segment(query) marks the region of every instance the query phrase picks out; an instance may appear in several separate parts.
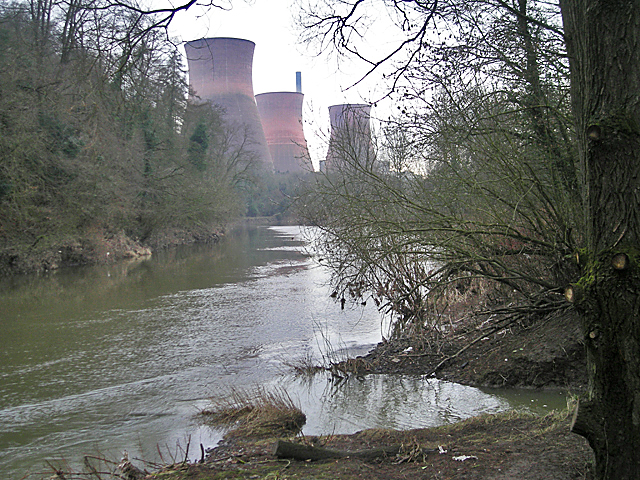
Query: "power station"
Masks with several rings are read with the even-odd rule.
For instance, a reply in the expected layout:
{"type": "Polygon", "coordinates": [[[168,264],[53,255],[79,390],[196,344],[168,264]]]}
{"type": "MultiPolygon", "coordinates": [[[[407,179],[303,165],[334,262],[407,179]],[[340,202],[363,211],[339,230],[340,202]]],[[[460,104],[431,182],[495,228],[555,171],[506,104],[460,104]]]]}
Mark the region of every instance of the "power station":
{"type": "Polygon", "coordinates": [[[287,173],[306,172],[313,171],[303,129],[302,109],[304,95],[298,90],[297,92],[274,92],[259,94],[255,97],[270,152],[276,172],[287,173]]]}
{"type": "Polygon", "coordinates": [[[370,104],[340,104],[329,107],[330,124],[331,129],[328,152],[323,168],[328,172],[338,169],[342,170],[361,167],[371,168],[375,161],[375,156],[372,143],[370,121],[370,104]]]}
{"type": "MultiPolygon", "coordinates": [[[[271,92],[254,95],[252,73],[255,44],[251,41],[237,38],[217,37],[190,41],[185,44],[189,76],[190,102],[195,105],[207,103],[220,106],[224,111],[223,119],[229,126],[242,132],[247,131],[250,137],[244,144],[272,171],[283,173],[297,173],[313,171],[303,128],[302,110],[304,97],[301,84],[301,73],[296,71],[296,92],[271,92]]],[[[375,161],[370,124],[370,104],[342,104],[329,107],[331,131],[326,160],[320,162],[321,170],[328,171],[363,166],[372,167],[375,161]]]]}
{"type": "Polygon", "coordinates": [[[242,142],[271,170],[273,165],[254,96],[252,78],[252,67],[255,44],[248,40],[234,38],[218,37],[208,38],[187,42],[185,46],[189,75],[190,93],[190,101],[195,104],[209,103],[222,107],[224,111],[223,117],[227,124],[241,136],[246,132],[250,138],[239,138],[237,143],[242,142]]]}

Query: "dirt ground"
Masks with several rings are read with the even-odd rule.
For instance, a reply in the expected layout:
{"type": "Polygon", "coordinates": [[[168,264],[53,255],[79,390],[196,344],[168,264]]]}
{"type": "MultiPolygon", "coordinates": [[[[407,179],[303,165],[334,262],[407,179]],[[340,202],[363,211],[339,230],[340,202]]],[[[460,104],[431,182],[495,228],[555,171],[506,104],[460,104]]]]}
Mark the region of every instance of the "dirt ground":
{"type": "Polygon", "coordinates": [[[251,479],[484,479],[507,480],[552,480],[591,479],[592,456],[587,444],[582,438],[569,432],[567,415],[553,414],[543,417],[535,417],[530,414],[510,413],[478,417],[456,424],[436,428],[405,431],[367,430],[351,435],[337,435],[321,438],[316,437],[298,438],[293,440],[336,450],[351,452],[395,445],[401,445],[400,453],[367,461],[351,457],[317,461],[278,459],[273,454],[274,439],[237,442],[215,448],[206,464],[173,466],[151,477],[174,480],[251,479]]]}
{"type": "MultiPolygon", "coordinates": [[[[174,466],[151,477],[170,480],[255,479],[451,479],[546,480],[592,479],[593,456],[585,439],[569,432],[571,409],[542,417],[524,412],[509,412],[496,415],[486,415],[443,427],[405,431],[367,430],[351,435],[297,438],[291,441],[347,452],[400,445],[400,453],[365,461],[354,456],[316,462],[276,458],[273,449],[276,439],[230,439],[214,449],[204,464],[174,466]]],[[[513,324],[503,329],[487,328],[487,323],[481,320],[459,325],[454,334],[448,336],[445,342],[425,337],[406,339],[380,343],[369,355],[344,361],[333,369],[336,375],[359,375],[383,373],[405,373],[426,374],[436,370],[435,375],[443,379],[476,386],[537,388],[561,388],[576,393],[584,389],[586,384],[585,359],[577,320],[567,313],[540,320],[530,325],[513,324]]]]}
{"type": "Polygon", "coordinates": [[[584,346],[582,342],[578,319],[571,313],[564,313],[542,319],[530,325],[514,324],[485,336],[488,327],[480,322],[463,326],[454,334],[440,341],[422,336],[381,343],[367,355],[350,361],[361,373],[403,373],[428,374],[444,362],[434,373],[439,378],[468,385],[490,387],[556,388],[577,392],[584,391],[587,383],[584,346]]]}

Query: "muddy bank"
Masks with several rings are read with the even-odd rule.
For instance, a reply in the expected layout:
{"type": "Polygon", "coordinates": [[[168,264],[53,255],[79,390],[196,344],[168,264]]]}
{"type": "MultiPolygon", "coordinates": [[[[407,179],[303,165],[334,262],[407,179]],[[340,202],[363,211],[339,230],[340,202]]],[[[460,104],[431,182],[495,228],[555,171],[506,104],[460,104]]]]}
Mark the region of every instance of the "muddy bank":
{"type": "Polygon", "coordinates": [[[578,318],[570,311],[540,319],[529,325],[517,323],[485,335],[488,325],[480,320],[459,326],[455,330],[437,338],[432,335],[417,336],[381,343],[367,355],[346,361],[343,368],[360,373],[393,373],[434,374],[439,378],[466,385],[487,387],[558,388],[576,392],[583,391],[587,386],[586,359],[578,318]]]}
{"type": "Polygon", "coordinates": [[[0,276],[29,273],[40,273],[73,266],[113,264],[122,260],[149,256],[156,251],[174,246],[201,243],[217,243],[226,231],[224,227],[182,230],[178,229],[170,229],[154,235],[143,242],[130,237],[123,232],[112,233],[99,229],[93,229],[78,238],[43,239],[30,245],[17,245],[6,242],[0,248],[0,276]]]}

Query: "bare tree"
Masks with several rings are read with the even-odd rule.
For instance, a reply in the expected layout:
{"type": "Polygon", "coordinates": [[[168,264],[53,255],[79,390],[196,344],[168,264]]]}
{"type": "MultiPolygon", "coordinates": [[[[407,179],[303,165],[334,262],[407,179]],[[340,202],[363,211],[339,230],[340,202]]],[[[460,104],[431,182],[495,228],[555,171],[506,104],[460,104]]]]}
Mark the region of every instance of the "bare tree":
{"type": "MultiPolygon", "coordinates": [[[[342,239],[348,246],[351,269],[348,274],[340,259],[336,264],[336,283],[348,291],[348,285],[363,282],[372,292],[386,292],[388,305],[398,304],[399,291],[389,287],[408,270],[392,268],[410,261],[420,271],[427,255],[431,260],[430,274],[415,275],[405,298],[410,305],[414,293],[426,288],[436,297],[436,286],[455,286],[471,277],[488,279],[515,293],[517,318],[567,308],[561,293],[575,266],[566,260],[577,245],[581,225],[580,196],[576,194],[567,91],[567,67],[553,22],[559,12],[539,11],[536,2],[520,2],[509,9],[500,2],[440,2],[436,11],[431,3],[420,2],[384,3],[400,20],[398,26],[418,32],[407,34],[409,39],[421,38],[420,43],[402,42],[396,53],[411,52],[394,63],[390,93],[399,103],[400,114],[388,122],[380,139],[380,160],[391,167],[389,174],[368,167],[346,140],[342,146],[346,161],[339,173],[320,182],[313,194],[322,201],[305,198],[306,207],[326,205],[316,223],[327,230],[333,252],[346,253],[335,246],[342,239]],[[548,37],[551,45],[544,53],[539,47],[548,37]],[[405,255],[405,262],[398,262],[397,255],[405,255]],[[440,35],[427,35],[433,27],[440,35]]],[[[321,22],[316,9],[310,29],[325,28],[320,38],[332,38],[340,49],[348,31],[356,32],[362,2],[344,2],[328,6],[333,14],[321,22]],[[336,10],[349,4],[342,18],[336,10]]],[[[413,308],[402,307],[416,321],[425,322],[425,299],[419,296],[413,308]]],[[[370,59],[373,67],[383,64],[370,59]]]]}
{"type": "MultiPolygon", "coordinates": [[[[457,127],[474,127],[462,142],[425,142],[427,155],[436,157],[433,172],[449,173],[434,178],[448,188],[457,184],[458,208],[450,202],[426,201],[419,195],[434,197],[434,186],[419,191],[387,189],[407,212],[420,210],[427,203],[429,256],[453,251],[478,260],[475,267],[465,262],[466,269],[490,279],[497,276],[533,298],[541,291],[557,295],[552,302],[562,308],[557,300],[558,287],[570,277],[575,283],[564,293],[581,314],[588,356],[589,392],[577,411],[573,430],[587,438],[596,454],[596,473],[598,479],[628,479],[637,477],[640,459],[636,446],[640,438],[640,289],[636,248],[640,231],[638,185],[640,105],[640,9],[635,1],[604,2],[596,0],[562,1],[558,4],[533,1],[382,1],[378,4],[394,13],[407,33],[388,54],[370,59],[357,42],[366,37],[364,1],[324,2],[326,9],[307,10],[306,25],[324,44],[369,62],[370,74],[397,60],[391,71],[391,92],[402,92],[404,80],[425,65],[423,90],[408,94],[408,100],[430,102],[435,98],[429,88],[437,84],[451,107],[446,128],[436,127],[433,132],[455,132],[457,127]],[[531,254],[534,264],[541,253],[544,258],[557,259],[560,275],[551,283],[548,276],[522,275],[522,259],[531,254]],[[461,91],[491,94],[490,108],[478,117],[477,109],[461,108],[461,91]],[[568,86],[563,51],[566,45],[569,60],[573,119],[567,120],[564,89],[549,89],[556,77],[558,86],[568,86]],[[438,69],[450,60],[471,59],[464,74],[455,74],[461,70],[438,69]],[[502,176],[482,175],[482,170],[497,160],[503,163],[502,176]],[[572,250],[579,262],[581,273],[565,260],[572,250]],[[510,17],[512,29],[489,28],[510,17]],[[496,142],[508,147],[503,158],[491,144],[496,142]],[[480,217],[470,201],[481,199],[480,217]],[[476,12],[474,22],[464,20],[468,12],[476,12]],[[542,69],[541,58],[554,60],[542,69]],[[461,222],[472,213],[469,227],[461,222]],[[510,51],[515,37],[520,48],[510,51]],[[520,104],[520,110],[501,107],[520,104]],[[456,39],[471,41],[468,48],[456,39]],[[476,48],[476,41],[482,40],[483,49],[476,48]],[[487,50],[487,40],[493,42],[493,49],[487,50]]],[[[364,225],[371,240],[392,233],[402,240],[420,232],[423,241],[424,223],[389,222],[383,230],[384,221],[364,225]]],[[[321,220],[330,222],[335,211],[328,208],[321,220]]],[[[358,230],[360,216],[351,219],[358,230]]]]}

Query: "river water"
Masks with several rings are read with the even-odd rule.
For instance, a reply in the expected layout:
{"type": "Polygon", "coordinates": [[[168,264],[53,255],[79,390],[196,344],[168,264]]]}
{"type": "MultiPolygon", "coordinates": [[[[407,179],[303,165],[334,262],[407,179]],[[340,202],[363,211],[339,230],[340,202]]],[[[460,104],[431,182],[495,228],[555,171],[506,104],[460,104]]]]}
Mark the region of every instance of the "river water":
{"type": "Polygon", "coordinates": [[[497,412],[519,405],[535,405],[543,409],[561,406],[562,397],[520,392],[485,391],[417,376],[369,376],[362,380],[353,379],[336,389],[322,374],[312,379],[296,379],[286,365],[308,357],[320,362],[323,355],[364,354],[381,339],[385,323],[373,306],[341,309],[329,296],[328,273],[306,254],[304,233],[297,227],[247,227],[225,237],[220,244],[175,249],[141,260],[109,266],[67,269],[42,276],[19,276],[0,282],[0,478],[47,478],[52,474],[44,462],[78,469],[84,455],[99,455],[118,460],[126,449],[130,456],[155,461],[184,456],[182,450],[191,444],[191,457],[199,457],[199,445],[214,447],[222,433],[200,424],[195,414],[207,404],[207,399],[234,388],[275,387],[285,390],[308,416],[304,434],[350,433],[369,427],[413,428],[448,423],[486,412],[497,412]]]}

